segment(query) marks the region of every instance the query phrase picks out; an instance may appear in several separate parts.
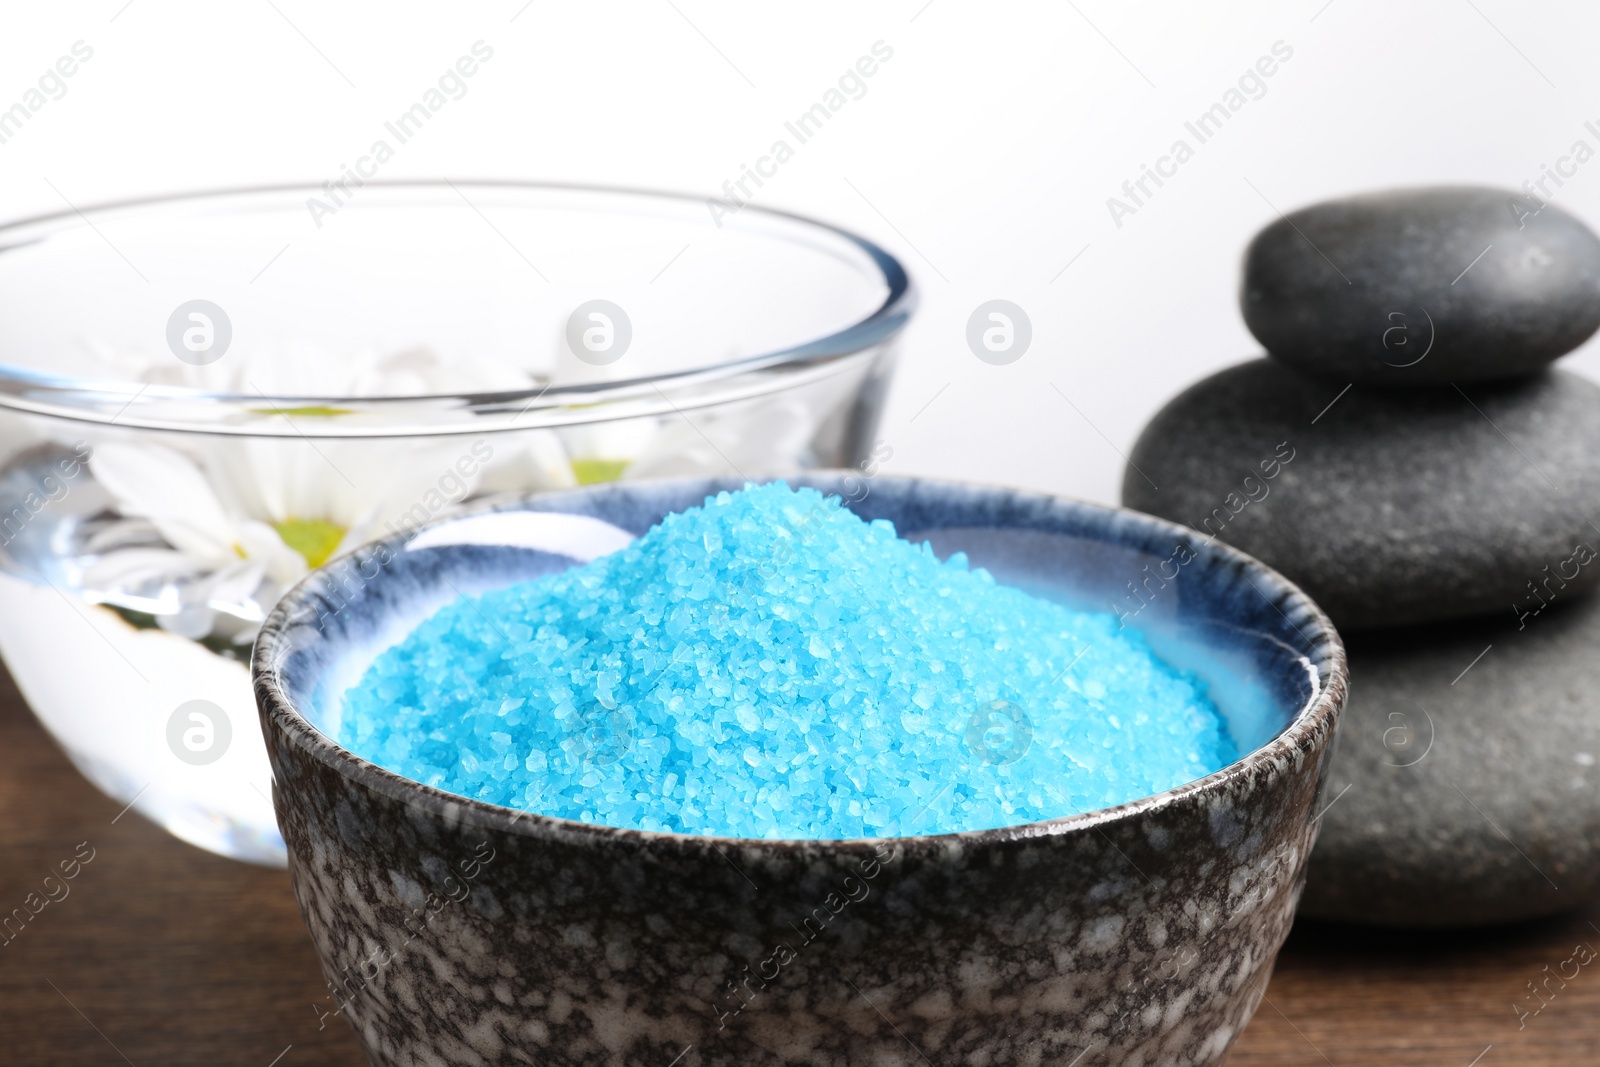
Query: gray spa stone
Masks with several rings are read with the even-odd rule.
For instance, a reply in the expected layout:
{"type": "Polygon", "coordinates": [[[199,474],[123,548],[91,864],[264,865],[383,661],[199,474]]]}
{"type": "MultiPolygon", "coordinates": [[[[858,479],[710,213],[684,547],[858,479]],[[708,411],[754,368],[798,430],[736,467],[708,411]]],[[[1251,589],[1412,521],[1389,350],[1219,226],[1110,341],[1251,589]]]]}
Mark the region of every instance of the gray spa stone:
{"type": "Polygon", "coordinates": [[[1600,444],[1600,386],[1566,372],[1552,371],[1509,383],[1423,390],[1347,390],[1296,373],[1271,360],[1259,360],[1224,370],[1187,389],[1157,414],[1136,443],[1122,487],[1126,506],[1188,524],[1264,560],[1306,589],[1342,629],[1386,627],[1537,608],[1554,594],[1568,597],[1600,582],[1600,529],[1600,444]]]}
{"type": "Polygon", "coordinates": [[[1414,386],[1488,380],[1532,373],[1579,345],[1600,325],[1600,241],[1584,223],[1562,209],[1517,192],[1475,187],[1442,187],[1383,192],[1324,202],[1292,213],[1260,231],[1246,251],[1240,300],[1247,326],[1273,357],[1332,382],[1414,386]]]}
{"type": "Polygon", "coordinates": [[[1349,643],[1352,694],[1340,724],[1337,748],[1301,914],[1326,919],[1400,926],[1450,926],[1514,921],[1572,908],[1600,894],[1600,637],[1600,598],[1560,598],[1522,628],[1509,611],[1485,620],[1385,634],[1359,635],[1349,643]]]}

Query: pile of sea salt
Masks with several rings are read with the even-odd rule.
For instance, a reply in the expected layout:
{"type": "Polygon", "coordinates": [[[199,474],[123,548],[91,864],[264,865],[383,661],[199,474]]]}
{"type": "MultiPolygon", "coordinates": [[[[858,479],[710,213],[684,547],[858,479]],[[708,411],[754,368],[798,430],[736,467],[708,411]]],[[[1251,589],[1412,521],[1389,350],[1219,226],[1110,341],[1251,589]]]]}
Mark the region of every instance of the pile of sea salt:
{"type": "Polygon", "coordinates": [[[665,520],[624,549],[571,570],[447,605],[379,657],[344,698],[340,742],[398,774],[454,793],[535,813],[616,827],[752,838],[831,839],[931,834],[1018,824],[1095,810],[1156,793],[1206,775],[1237,758],[1226,728],[1199,681],[1159,660],[1142,636],[1109,614],[1074,611],[1002,585],[959,553],[942,563],[928,547],[901,541],[888,521],[864,522],[833,498],[775,483],[723,494],[665,520]]]}

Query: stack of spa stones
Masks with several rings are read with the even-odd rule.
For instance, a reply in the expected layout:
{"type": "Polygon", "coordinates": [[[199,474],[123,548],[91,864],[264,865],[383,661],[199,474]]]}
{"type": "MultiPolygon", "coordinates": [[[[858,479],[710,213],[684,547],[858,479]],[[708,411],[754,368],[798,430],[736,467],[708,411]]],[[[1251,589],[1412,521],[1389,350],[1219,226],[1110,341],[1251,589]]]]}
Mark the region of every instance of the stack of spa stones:
{"type": "Polygon", "coordinates": [[[1349,646],[1352,691],[1323,800],[1326,808],[1301,910],[1314,917],[1400,926],[1450,926],[1511,921],[1567,909],[1600,894],[1600,670],[1600,554],[1600,386],[1549,364],[1587,339],[1600,323],[1600,241],[1582,222],[1551,204],[1492,189],[1441,188],[1383,193],[1323,203],[1282,218],[1256,235],[1245,256],[1241,302],[1246,323],[1270,355],[1214,374],[1176,397],[1148,425],[1132,454],[1122,490],[1126,505],[1185,523],[1264,560],[1306,589],[1332,617],[1349,646]]]}

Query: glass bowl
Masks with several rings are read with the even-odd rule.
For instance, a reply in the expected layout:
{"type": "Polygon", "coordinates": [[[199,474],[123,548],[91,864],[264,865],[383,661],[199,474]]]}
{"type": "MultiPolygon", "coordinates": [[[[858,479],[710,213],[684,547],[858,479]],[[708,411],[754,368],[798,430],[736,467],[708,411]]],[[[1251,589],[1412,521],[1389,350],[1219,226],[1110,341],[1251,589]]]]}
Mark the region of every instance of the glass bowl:
{"type": "Polygon", "coordinates": [[[0,652],[36,714],[84,775],[109,795],[196,845],[240,859],[281,866],[286,858],[270,802],[271,774],[253,710],[248,665],[256,632],[280,593],[314,568],[374,538],[412,531],[470,500],[661,475],[754,477],[812,467],[870,467],[885,455],[873,438],[900,333],[915,303],[903,266],[876,245],[830,226],[782,213],[652,192],[501,182],[347,182],[218,192],[96,207],[0,226],[0,652]]]}

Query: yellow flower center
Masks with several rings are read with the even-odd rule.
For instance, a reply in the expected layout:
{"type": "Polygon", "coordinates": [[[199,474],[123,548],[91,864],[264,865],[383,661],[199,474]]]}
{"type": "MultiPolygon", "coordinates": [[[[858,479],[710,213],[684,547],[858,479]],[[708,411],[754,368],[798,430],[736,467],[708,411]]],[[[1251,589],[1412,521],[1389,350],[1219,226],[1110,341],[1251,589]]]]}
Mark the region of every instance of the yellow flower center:
{"type": "Polygon", "coordinates": [[[254,413],[270,415],[276,414],[287,417],[291,416],[300,417],[334,417],[351,413],[349,409],[340,408],[326,405],[308,405],[295,407],[265,407],[248,409],[254,413]]]}
{"type": "Polygon", "coordinates": [[[283,542],[303,557],[310,568],[317,568],[327,561],[342,541],[346,532],[345,528],[325,520],[291,518],[272,525],[283,542]]]}
{"type": "Polygon", "coordinates": [[[586,485],[617,480],[631,461],[623,459],[579,458],[571,460],[570,464],[576,479],[580,485],[586,485]]]}

